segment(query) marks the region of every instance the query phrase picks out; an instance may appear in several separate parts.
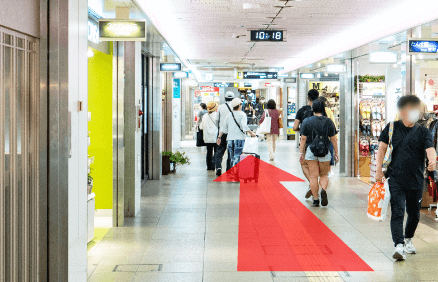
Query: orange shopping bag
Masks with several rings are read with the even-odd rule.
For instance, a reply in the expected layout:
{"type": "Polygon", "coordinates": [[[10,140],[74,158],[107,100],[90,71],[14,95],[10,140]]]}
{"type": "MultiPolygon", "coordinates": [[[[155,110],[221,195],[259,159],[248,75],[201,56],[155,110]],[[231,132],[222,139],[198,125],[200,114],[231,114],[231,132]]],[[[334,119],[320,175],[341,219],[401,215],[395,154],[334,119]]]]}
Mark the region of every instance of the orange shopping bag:
{"type": "Polygon", "coordinates": [[[387,213],[388,208],[390,201],[390,193],[389,189],[388,180],[385,180],[385,183],[376,182],[371,189],[368,196],[368,208],[367,213],[368,217],[372,219],[377,221],[381,221],[385,220],[387,213]]]}

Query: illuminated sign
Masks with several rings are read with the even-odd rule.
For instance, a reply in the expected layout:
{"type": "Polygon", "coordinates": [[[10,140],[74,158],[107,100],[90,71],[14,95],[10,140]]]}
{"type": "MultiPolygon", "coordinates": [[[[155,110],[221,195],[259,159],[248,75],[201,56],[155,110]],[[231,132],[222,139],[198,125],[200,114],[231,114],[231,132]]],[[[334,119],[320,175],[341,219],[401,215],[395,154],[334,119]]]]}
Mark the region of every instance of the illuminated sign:
{"type": "Polygon", "coordinates": [[[211,81],[213,80],[213,73],[206,73],[205,76],[206,80],[211,81]]]}
{"type": "Polygon", "coordinates": [[[370,52],[369,56],[370,62],[371,63],[384,63],[393,64],[397,63],[398,56],[397,52],[390,52],[380,51],[378,52],[370,52]]]}
{"type": "Polygon", "coordinates": [[[129,20],[114,20],[101,19],[99,22],[99,35],[101,41],[146,41],[146,25],[145,21],[129,20]]]}
{"type": "Polygon", "coordinates": [[[88,41],[92,42],[93,43],[98,44],[99,42],[99,32],[98,25],[94,22],[90,20],[88,20],[88,41]]]}
{"type": "Polygon", "coordinates": [[[219,92],[219,88],[217,87],[205,86],[201,86],[200,89],[203,92],[219,92]]]}
{"type": "Polygon", "coordinates": [[[236,87],[236,88],[238,87],[238,83],[214,83],[214,87],[224,88],[229,87],[236,87]]]}
{"type": "Polygon", "coordinates": [[[160,63],[160,71],[167,72],[178,72],[182,70],[182,68],[181,63],[160,63]]]}
{"type": "Polygon", "coordinates": [[[174,72],[173,77],[176,78],[188,78],[188,73],[186,72],[180,71],[176,71],[178,72],[174,72]]]}
{"type": "Polygon", "coordinates": [[[303,79],[313,79],[315,78],[315,74],[313,73],[300,73],[300,78],[303,79]]]}
{"type": "Polygon", "coordinates": [[[243,78],[246,79],[277,79],[278,77],[278,73],[276,72],[243,72],[243,78]]]}
{"type": "Polygon", "coordinates": [[[244,83],[244,87],[247,88],[251,88],[252,87],[252,83],[244,83]]]}
{"type": "Polygon", "coordinates": [[[346,72],[346,65],[340,64],[331,64],[326,66],[326,71],[332,73],[342,73],[346,72]]]}
{"type": "Polygon", "coordinates": [[[438,41],[430,40],[425,41],[423,40],[409,40],[409,52],[414,53],[437,53],[438,51],[438,41]]]}

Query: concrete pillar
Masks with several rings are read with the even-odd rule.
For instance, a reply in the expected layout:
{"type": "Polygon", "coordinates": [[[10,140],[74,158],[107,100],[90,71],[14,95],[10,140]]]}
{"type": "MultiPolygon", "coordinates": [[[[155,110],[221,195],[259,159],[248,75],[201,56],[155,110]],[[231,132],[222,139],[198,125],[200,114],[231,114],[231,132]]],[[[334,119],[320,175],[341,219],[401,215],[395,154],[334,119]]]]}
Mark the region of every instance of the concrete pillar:
{"type": "MultiPolygon", "coordinates": [[[[161,179],[162,171],[162,161],[161,152],[163,151],[162,142],[163,135],[162,132],[162,101],[161,86],[160,63],[160,56],[149,56],[149,69],[148,98],[148,134],[149,138],[148,140],[149,174],[149,178],[155,180],[161,179]]],[[[159,44],[157,44],[157,48],[159,51],[159,44]]]]}

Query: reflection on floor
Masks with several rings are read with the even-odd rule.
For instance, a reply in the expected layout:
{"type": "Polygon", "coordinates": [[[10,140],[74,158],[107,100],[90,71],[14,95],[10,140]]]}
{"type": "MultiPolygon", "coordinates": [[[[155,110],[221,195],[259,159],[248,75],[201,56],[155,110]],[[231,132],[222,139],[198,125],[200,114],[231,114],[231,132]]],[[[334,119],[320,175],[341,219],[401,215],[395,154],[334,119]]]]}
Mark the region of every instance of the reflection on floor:
{"type": "MultiPolygon", "coordinates": [[[[102,240],[89,253],[89,281],[242,281],[388,281],[437,281],[438,255],[438,223],[423,215],[414,241],[418,254],[409,256],[406,262],[393,262],[392,257],[393,247],[389,227],[389,220],[380,223],[369,220],[366,215],[367,196],[370,186],[354,178],[339,178],[337,172],[331,179],[329,190],[329,206],[325,208],[313,208],[310,201],[303,198],[307,189],[307,184],[281,182],[288,190],[368,264],[375,272],[278,272],[274,271],[258,272],[237,272],[239,208],[239,183],[214,183],[215,174],[205,170],[205,153],[199,148],[184,148],[191,159],[191,165],[183,168],[178,174],[166,176],[160,181],[148,181],[142,191],[142,208],[137,217],[125,220],[125,228],[111,228],[102,240]]],[[[294,141],[282,141],[278,144],[277,155],[274,165],[298,177],[303,177],[298,161],[298,154],[294,141]]],[[[265,143],[260,143],[261,160],[269,160],[265,143]]]]}

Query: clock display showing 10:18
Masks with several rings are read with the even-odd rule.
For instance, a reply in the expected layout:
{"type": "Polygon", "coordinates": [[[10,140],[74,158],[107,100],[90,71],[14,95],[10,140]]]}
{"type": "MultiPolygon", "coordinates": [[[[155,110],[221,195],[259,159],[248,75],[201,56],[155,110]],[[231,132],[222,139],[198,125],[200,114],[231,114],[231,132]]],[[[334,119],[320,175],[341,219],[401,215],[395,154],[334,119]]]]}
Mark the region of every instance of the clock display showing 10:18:
{"type": "Polygon", "coordinates": [[[275,30],[252,30],[251,33],[251,41],[269,41],[280,42],[284,41],[283,31],[275,30]]]}

